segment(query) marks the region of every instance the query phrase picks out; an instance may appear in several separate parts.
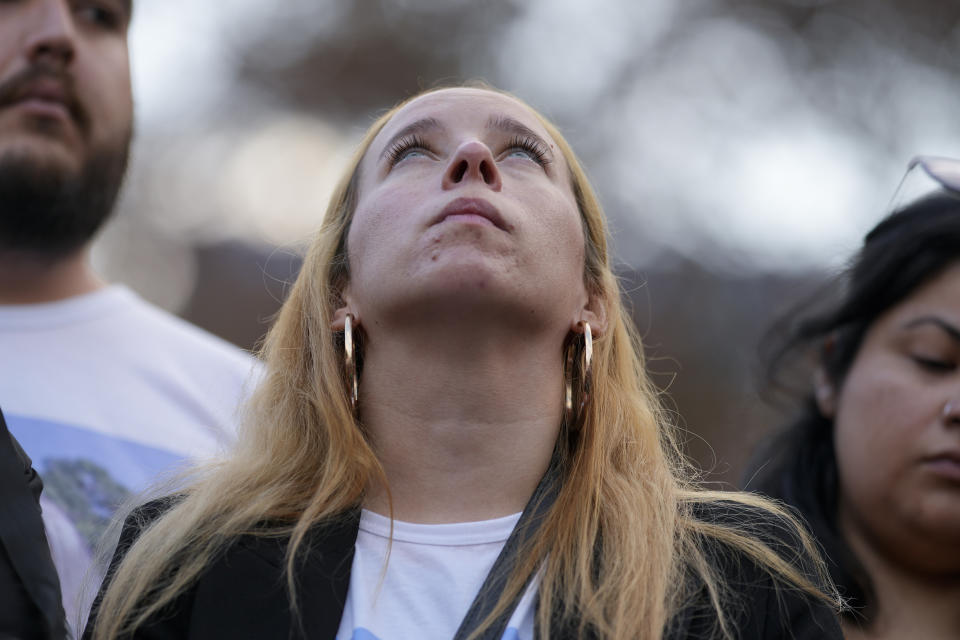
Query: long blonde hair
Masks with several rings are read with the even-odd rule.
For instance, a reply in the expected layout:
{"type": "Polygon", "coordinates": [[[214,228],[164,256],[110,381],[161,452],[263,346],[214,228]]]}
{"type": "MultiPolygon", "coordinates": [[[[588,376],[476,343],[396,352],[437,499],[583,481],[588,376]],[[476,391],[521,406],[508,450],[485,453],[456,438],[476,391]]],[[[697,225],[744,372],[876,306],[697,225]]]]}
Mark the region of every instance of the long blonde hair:
{"type": "MultiPolygon", "coordinates": [[[[814,582],[740,525],[712,523],[693,514],[696,507],[724,500],[772,512],[795,531],[807,556],[817,559],[816,547],[789,515],[757,497],[698,490],[653,387],[645,373],[640,340],[620,300],[618,283],[609,263],[605,217],[580,163],[555,126],[537,114],[566,158],[585,236],[585,284],[607,307],[608,328],[594,345],[592,396],[582,428],[574,433],[561,429],[559,448],[565,461],[562,486],[544,522],[528,546],[488,624],[523,587],[524,577],[541,568],[539,628],[549,638],[555,612],[606,638],[660,638],[669,619],[686,605],[688,577],[696,574],[709,591],[720,635],[730,635],[725,586],[709,564],[703,543],[710,538],[730,546],[768,568],[776,579],[836,603],[814,583],[830,584],[820,562],[814,559],[814,582]]],[[[189,586],[233,537],[243,534],[288,535],[286,574],[291,603],[295,603],[294,559],[309,527],[359,507],[367,487],[387,482],[382,467],[352,413],[342,366],[341,338],[329,325],[349,276],[346,239],[356,202],[359,165],[374,138],[408,99],[381,116],[367,132],[335,192],[298,277],[262,347],[268,373],[250,403],[235,453],[228,460],[200,471],[179,502],[142,532],[116,571],[100,605],[94,640],[110,640],[140,625],[189,586]],[[257,526],[266,521],[285,524],[266,531],[257,526]]]]}

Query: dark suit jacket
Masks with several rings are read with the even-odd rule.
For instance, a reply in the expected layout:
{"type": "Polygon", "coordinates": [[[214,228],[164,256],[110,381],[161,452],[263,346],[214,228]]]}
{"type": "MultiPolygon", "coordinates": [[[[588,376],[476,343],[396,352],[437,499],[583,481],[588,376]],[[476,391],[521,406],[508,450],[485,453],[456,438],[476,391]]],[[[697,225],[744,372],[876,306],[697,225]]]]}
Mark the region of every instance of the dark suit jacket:
{"type": "MultiPolygon", "coordinates": [[[[353,512],[333,522],[316,526],[305,541],[297,572],[297,604],[300,615],[299,624],[292,615],[283,572],[286,540],[248,535],[238,537],[187,591],[133,636],[141,640],[265,638],[326,640],[335,638],[346,601],[360,512],[353,512]]],[[[795,591],[775,587],[771,577],[751,561],[718,548],[712,558],[716,566],[739,596],[737,610],[732,615],[741,639],[795,638],[802,640],[843,638],[835,615],[830,608],[795,591]]],[[[695,590],[694,602],[671,622],[666,640],[710,638],[715,618],[704,590],[695,590]]],[[[106,582],[142,526],[165,510],[169,502],[154,501],[126,521],[106,582]]],[[[569,627],[554,632],[553,638],[575,638],[579,636],[569,627]]],[[[96,617],[96,602],[84,638],[88,639],[96,617]]],[[[706,517],[739,517],[721,510],[706,517]]]]}
{"type": "Polygon", "coordinates": [[[39,500],[43,485],[29,458],[8,430],[2,414],[0,412],[0,637],[33,638],[64,638],[66,634],[65,619],[61,601],[59,580],[53,565],[42,521],[39,500]]]}

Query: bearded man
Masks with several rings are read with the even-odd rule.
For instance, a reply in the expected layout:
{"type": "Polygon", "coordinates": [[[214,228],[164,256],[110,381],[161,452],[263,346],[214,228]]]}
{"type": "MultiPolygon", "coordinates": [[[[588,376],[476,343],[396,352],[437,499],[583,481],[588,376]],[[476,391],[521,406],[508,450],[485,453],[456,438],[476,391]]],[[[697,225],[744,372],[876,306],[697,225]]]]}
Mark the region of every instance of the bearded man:
{"type": "Polygon", "coordinates": [[[90,264],[90,242],[114,207],[127,165],[133,118],[127,35],[132,9],[130,0],[15,0],[0,3],[0,355],[0,401],[10,430],[44,478],[43,517],[63,591],[64,606],[74,629],[86,606],[79,594],[94,548],[119,504],[188,458],[207,457],[232,438],[237,407],[259,366],[248,354],[147,303],[129,289],[102,281],[90,264]]]}

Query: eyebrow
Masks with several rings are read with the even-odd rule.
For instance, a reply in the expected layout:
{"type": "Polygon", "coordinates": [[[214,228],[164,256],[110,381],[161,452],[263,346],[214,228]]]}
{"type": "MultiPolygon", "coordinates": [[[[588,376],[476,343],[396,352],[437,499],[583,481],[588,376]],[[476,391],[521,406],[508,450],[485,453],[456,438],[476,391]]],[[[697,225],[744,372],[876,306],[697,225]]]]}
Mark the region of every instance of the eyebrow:
{"type": "Polygon", "coordinates": [[[924,316],[915,319],[907,323],[902,327],[905,329],[911,329],[925,325],[933,325],[938,327],[950,336],[955,341],[960,342],[960,328],[936,316],[924,316]]]}

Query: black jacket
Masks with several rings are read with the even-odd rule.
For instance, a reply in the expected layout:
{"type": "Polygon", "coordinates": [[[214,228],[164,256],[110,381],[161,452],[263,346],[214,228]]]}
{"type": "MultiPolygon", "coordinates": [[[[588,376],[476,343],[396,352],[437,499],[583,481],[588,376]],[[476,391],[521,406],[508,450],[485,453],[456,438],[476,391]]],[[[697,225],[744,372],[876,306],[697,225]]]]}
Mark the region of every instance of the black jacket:
{"type": "Polygon", "coordinates": [[[43,485],[29,458],[8,430],[2,414],[0,412],[0,638],[12,637],[25,639],[65,638],[66,634],[64,612],[62,607],[59,580],[53,565],[41,516],[39,501],[43,485]]]}
{"type": "MultiPolygon", "coordinates": [[[[266,638],[326,640],[335,638],[346,601],[360,512],[353,512],[332,523],[316,525],[304,542],[297,569],[297,604],[300,615],[299,625],[291,613],[284,575],[285,539],[247,535],[238,537],[202,575],[196,583],[133,636],[138,640],[266,638]]],[[[798,592],[783,587],[777,589],[768,573],[747,559],[718,548],[711,560],[739,597],[732,616],[737,628],[737,637],[745,640],[791,638],[799,640],[842,639],[840,628],[832,609],[798,592]]],[[[711,638],[715,617],[704,590],[695,589],[693,603],[671,621],[665,640],[690,640],[711,638]]],[[[154,501],[127,519],[104,586],[144,524],[163,512],[170,502],[154,501]]],[[[742,517],[719,507],[703,515],[715,518],[742,517]]],[[[557,629],[552,638],[577,638],[575,631],[557,629]]],[[[96,602],[84,638],[88,640],[97,614],[96,602]]]]}

